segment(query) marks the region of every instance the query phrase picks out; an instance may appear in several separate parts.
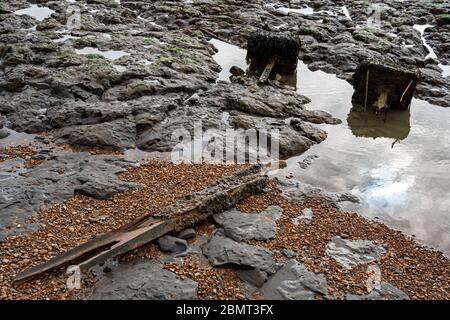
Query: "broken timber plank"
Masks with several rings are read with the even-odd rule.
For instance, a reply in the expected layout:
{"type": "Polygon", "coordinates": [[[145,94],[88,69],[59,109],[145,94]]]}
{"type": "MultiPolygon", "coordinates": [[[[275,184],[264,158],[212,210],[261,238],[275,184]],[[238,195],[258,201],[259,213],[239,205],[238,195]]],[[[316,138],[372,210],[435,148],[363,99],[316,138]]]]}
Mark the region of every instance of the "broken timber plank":
{"type": "Polygon", "coordinates": [[[97,237],[41,264],[18,274],[13,280],[13,284],[19,284],[32,279],[44,273],[61,267],[78,263],[80,270],[84,271],[95,265],[125,253],[158,238],[171,231],[179,231],[187,227],[203,221],[213,214],[221,212],[232,207],[242,200],[252,195],[262,192],[268,182],[268,177],[255,174],[261,169],[257,166],[253,166],[223,179],[217,184],[205,190],[197,197],[189,200],[182,199],[169,206],[162,208],[157,212],[148,214],[138,218],[120,228],[97,237]]]}
{"type": "Polygon", "coordinates": [[[261,83],[265,83],[268,79],[275,65],[277,59],[276,58],[272,58],[262,73],[259,79],[260,84],[261,83]]]}
{"type": "Polygon", "coordinates": [[[175,225],[171,220],[167,221],[155,220],[150,223],[146,222],[148,225],[135,230],[125,231],[122,228],[95,238],[58,256],[51,259],[47,262],[20,273],[14,279],[13,283],[18,284],[25,282],[41,274],[59,267],[67,266],[83,259],[88,259],[82,265],[87,267],[103,261],[131,250],[158,238],[174,229],[175,225]]]}

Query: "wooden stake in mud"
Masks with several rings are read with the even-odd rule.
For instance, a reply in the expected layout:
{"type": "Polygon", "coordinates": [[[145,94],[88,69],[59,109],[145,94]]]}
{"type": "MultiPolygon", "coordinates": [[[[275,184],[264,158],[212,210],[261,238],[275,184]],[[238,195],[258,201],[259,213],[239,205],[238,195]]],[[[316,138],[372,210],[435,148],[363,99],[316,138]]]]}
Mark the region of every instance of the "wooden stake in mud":
{"type": "Polygon", "coordinates": [[[275,58],[273,58],[267,65],[260,77],[259,80],[260,83],[265,83],[268,79],[275,65],[277,59],[275,58]]]}
{"type": "Polygon", "coordinates": [[[259,75],[259,82],[263,83],[267,81],[271,73],[274,72],[285,75],[294,74],[297,68],[300,48],[300,40],[288,33],[278,32],[257,31],[250,34],[247,43],[247,53],[246,60],[249,65],[249,72],[254,75],[259,75]]]}
{"type": "Polygon", "coordinates": [[[406,93],[413,83],[413,81],[412,79],[404,91],[400,99],[400,101],[401,103],[406,93]]]}
{"type": "Polygon", "coordinates": [[[369,80],[369,69],[368,67],[366,77],[365,92],[364,109],[366,112],[367,110],[367,102],[368,96],[369,80]]]}

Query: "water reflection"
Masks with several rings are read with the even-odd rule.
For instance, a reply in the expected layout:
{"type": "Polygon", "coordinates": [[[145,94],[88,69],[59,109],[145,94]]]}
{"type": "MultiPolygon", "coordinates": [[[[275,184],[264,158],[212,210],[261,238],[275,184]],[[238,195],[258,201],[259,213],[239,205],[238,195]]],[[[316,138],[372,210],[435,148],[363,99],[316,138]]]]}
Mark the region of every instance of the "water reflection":
{"type": "MultiPolygon", "coordinates": [[[[311,72],[305,64],[299,61],[297,72],[297,91],[313,100],[306,108],[326,111],[343,120],[342,125],[320,125],[328,134],[328,138],[320,144],[314,146],[302,155],[288,159],[286,168],[271,173],[285,178],[290,172],[295,179],[335,192],[350,191],[361,198],[361,204],[344,204],[343,209],[355,210],[367,217],[372,218],[378,217],[390,226],[416,236],[423,242],[432,245],[450,255],[450,165],[450,128],[448,124],[450,109],[438,107],[421,100],[413,99],[409,110],[397,113],[390,111],[385,122],[379,117],[373,119],[371,114],[358,114],[352,111],[351,99],[353,92],[353,87],[345,81],[321,71],[311,72]],[[319,156],[306,170],[300,167],[299,162],[311,155],[319,156]]],[[[222,67],[221,80],[232,66],[237,65],[245,69],[245,50],[215,40],[214,44],[220,50],[214,57],[222,67]]]]}
{"type": "Polygon", "coordinates": [[[347,123],[354,136],[358,137],[381,138],[381,137],[395,139],[394,143],[400,140],[403,140],[407,138],[411,130],[410,121],[410,110],[403,111],[393,110],[388,112],[385,121],[383,116],[377,115],[372,112],[367,112],[353,108],[347,116],[347,123]]]}

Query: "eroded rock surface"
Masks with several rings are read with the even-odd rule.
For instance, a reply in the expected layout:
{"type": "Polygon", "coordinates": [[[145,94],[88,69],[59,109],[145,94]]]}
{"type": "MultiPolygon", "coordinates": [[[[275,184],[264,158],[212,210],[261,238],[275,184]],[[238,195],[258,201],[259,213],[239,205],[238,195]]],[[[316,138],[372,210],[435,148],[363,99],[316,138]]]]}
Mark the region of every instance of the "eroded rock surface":
{"type": "Polygon", "coordinates": [[[386,254],[386,250],[381,246],[375,244],[371,241],[365,240],[347,240],[337,236],[332,239],[327,245],[326,251],[328,255],[337,261],[338,263],[346,268],[351,268],[358,265],[368,263],[379,259],[386,254]]]}
{"type": "Polygon", "coordinates": [[[282,209],[277,206],[270,206],[260,213],[246,214],[237,209],[230,210],[214,215],[213,218],[217,224],[223,228],[226,236],[238,242],[245,240],[269,240],[274,238],[277,230],[276,221],[281,215],[282,209]]]}
{"type": "Polygon", "coordinates": [[[214,234],[208,243],[202,246],[203,253],[207,256],[211,264],[216,267],[227,266],[233,266],[242,269],[259,269],[272,275],[277,269],[277,265],[274,260],[272,252],[264,248],[248,244],[241,242],[237,242],[223,235],[223,231],[219,231],[214,234]]]}
{"type": "Polygon", "coordinates": [[[386,282],[382,282],[382,283],[374,288],[373,291],[366,295],[359,296],[357,295],[346,295],[346,299],[351,300],[409,300],[409,296],[396,287],[386,282]]]}
{"type": "Polygon", "coordinates": [[[96,286],[90,299],[95,300],[191,300],[197,298],[197,283],[192,280],[187,278],[181,279],[175,274],[162,268],[158,263],[151,261],[142,261],[135,264],[122,264],[111,273],[104,277],[96,286]]]}
{"type": "Polygon", "coordinates": [[[336,205],[341,202],[350,202],[357,203],[361,200],[356,196],[348,192],[341,193],[339,192],[330,192],[326,191],[321,188],[310,185],[299,181],[293,180],[279,179],[280,183],[285,196],[294,200],[302,202],[309,199],[317,199],[325,201],[330,202],[336,205]]]}
{"type": "Polygon", "coordinates": [[[328,293],[327,282],[325,276],[321,274],[316,274],[309,271],[306,267],[295,260],[289,260],[282,268],[278,270],[276,274],[269,278],[269,279],[257,293],[260,294],[269,299],[282,300],[302,300],[323,299],[327,297],[328,293]]]}

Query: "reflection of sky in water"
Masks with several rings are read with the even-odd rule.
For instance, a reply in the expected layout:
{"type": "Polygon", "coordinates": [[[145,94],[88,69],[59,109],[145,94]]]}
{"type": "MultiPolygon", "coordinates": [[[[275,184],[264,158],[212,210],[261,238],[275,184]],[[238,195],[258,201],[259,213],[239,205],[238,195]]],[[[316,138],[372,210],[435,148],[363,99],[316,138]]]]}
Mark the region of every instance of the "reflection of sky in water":
{"type": "MultiPolygon", "coordinates": [[[[330,191],[351,191],[362,198],[362,203],[358,205],[346,204],[345,209],[356,210],[368,217],[378,217],[392,227],[402,230],[450,254],[450,128],[448,124],[450,109],[433,106],[424,101],[413,99],[411,108],[410,131],[406,138],[392,146],[395,139],[387,138],[355,137],[346,122],[351,105],[352,86],[345,81],[321,71],[312,72],[300,61],[297,76],[297,91],[313,100],[306,108],[325,110],[344,121],[341,125],[323,125],[319,126],[328,132],[328,138],[320,144],[314,146],[302,155],[288,160],[288,167],[276,173],[282,176],[292,173],[295,179],[321,187],[330,191]],[[301,169],[297,162],[312,154],[320,156],[306,169],[301,169]]],[[[214,43],[220,52],[214,56],[223,68],[221,80],[231,66],[236,65],[245,68],[245,51],[234,46],[226,45],[215,40],[214,43]]],[[[394,115],[388,112],[387,125],[392,125],[394,115]]],[[[391,130],[386,126],[385,131],[391,130]]]]}
{"type": "Polygon", "coordinates": [[[27,15],[32,17],[39,21],[42,21],[47,18],[51,16],[51,14],[55,13],[55,11],[48,8],[49,7],[44,7],[33,4],[28,8],[23,9],[15,11],[14,13],[18,15],[27,15]]]}
{"type": "MultiPolygon", "coordinates": [[[[412,234],[450,254],[450,242],[446,234],[450,228],[449,210],[450,187],[450,129],[448,125],[450,110],[432,105],[424,101],[413,99],[411,109],[410,132],[407,138],[391,146],[395,139],[389,138],[377,138],[355,137],[351,132],[345,120],[351,107],[351,96],[354,90],[347,82],[320,71],[312,72],[300,62],[298,76],[299,92],[309,97],[312,101],[308,108],[325,110],[342,119],[344,123],[338,126],[322,125],[329,135],[324,142],[311,148],[304,155],[290,159],[286,172],[294,172],[294,177],[311,184],[321,186],[331,191],[340,191],[349,190],[362,198],[362,205],[348,205],[346,209],[354,209],[369,217],[379,217],[388,224],[412,234]],[[309,154],[316,154],[320,157],[306,170],[299,168],[297,163],[309,154]]],[[[389,112],[386,125],[389,126],[389,112]]]]}
{"type": "Polygon", "coordinates": [[[414,185],[415,181],[415,177],[411,175],[401,175],[401,168],[393,168],[387,165],[382,165],[382,166],[372,169],[367,173],[366,180],[363,179],[360,186],[355,187],[352,191],[354,193],[365,198],[367,202],[374,204],[378,207],[386,207],[403,205],[407,193],[414,185]]]}
{"type": "Polygon", "coordinates": [[[229,77],[232,75],[229,71],[232,66],[237,66],[244,70],[248,67],[245,60],[246,54],[246,50],[239,48],[235,46],[216,39],[211,39],[210,42],[219,50],[213,57],[216,61],[220,61],[220,65],[222,68],[218,80],[221,80],[229,82],[229,77]],[[232,54],[229,53],[232,52],[232,54]]]}

